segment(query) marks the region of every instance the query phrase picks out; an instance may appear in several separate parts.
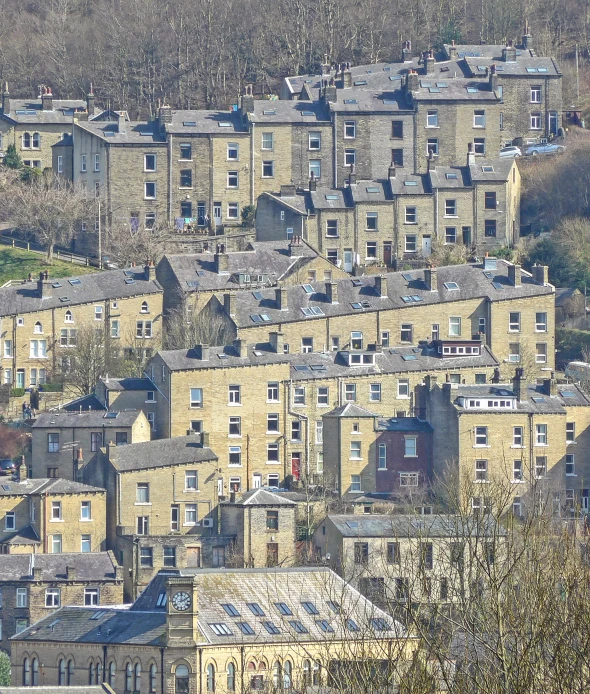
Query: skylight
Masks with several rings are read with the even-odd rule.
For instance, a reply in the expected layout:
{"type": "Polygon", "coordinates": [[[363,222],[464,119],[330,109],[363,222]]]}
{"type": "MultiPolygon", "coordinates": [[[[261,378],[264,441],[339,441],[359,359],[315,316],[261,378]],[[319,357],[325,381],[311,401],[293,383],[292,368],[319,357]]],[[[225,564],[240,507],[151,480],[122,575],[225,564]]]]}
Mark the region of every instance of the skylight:
{"type": "Polygon", "coordinates": [[[402,359],[405,361],[410,361],[415,360],[417,359],[416,355],[412,354],[408,354],[406,355],[402,355],[402,359]]]}
{"type": "Polygon", "coordinates": [[[301,621],[297,620],[291,620],[293,621],[289,621],[289,625],[293,628],[296,633],[305,634],[303,633],[308,633],[308,631],[303,625],[301,621]]]}
{"type": "Polygon", "coordinates": [[[184,121],[183,124],[184,127],[196,127],[196,121],[184,121]]]}
{"type": "Polygon", "coordinates": [[[358,302],[351,302],[351,306],[353,309],[354,310],[362,310],[362,304],[358,302]]]}
{"type": "Polygon", "coordinates": [[[383,99],[383,104],[386,105],[394,105],[397,103],[396,100],[392,99],[383,99]]]}
{"type": "Polygon", "coordinates": [[[52,283],[52,287],[55,288],[60,288],[62,286],[61,283],[57,282],[53,282],[55,283],[52,283]]]}
{"type": "Polygon", "coordinates": [[[250,610],[255,616],[265,616],[265,613],[259,605],[258,603],[247,603],[247,606],[250,610]]]}
{"type": "Polygon", "coordinates": [[[328,600],[326,604],[327,604],[330,609],[335,613],[338,614],[340,611],[340,604],[334,601],[328,600]]]}
{"type": "Polygon", "coordinates": [[[459,290],[459,285],[455,282],[445,282],[444,285],[448,290],[453,290],[451,291],[458,290],[459,290]]]}
{"type": "Polygon", "coordinates": [[[388,623],[385,619],[381,618],[371,618],[371,624],[376,631],[388,631],[390,627],[388,623]]]}
{"type": "Polygon", "coordinates": [[[457,180],[458,178],[457,174],[453,172],[449,173],[446,173],[445,175],[447,180],[457,180]]]}
{"type": "Polygon", "coordinates": [[[111,419],[115,419],[118,417],[119,413],[120,412],[107,412],[104,416],[104,418],[111,419]]]}
{"type": "Polygon", "coordinates": [[[313,286],[310,284],[303,284],[302,286],[306,294],[312,294],[314,291],[313,286]]]}
{"type": "Polygon", "coordinates": [[[333,633],[334,631],[327,620],[323,619],[319,619],[321,620],[316,620],[316,625],[325,633],[333,633]]]}
{"type": "Polygon", "coordinates": [[[328,200],[339,200],[339,195],[325,195],[325,199],[328,200]]]}
{"type": "Polygon", "coordinates": [[[354,632],[359,631],[359,628],[355,621],[350,618],[346,618],[346,627],[349,631],[353,631],[354,632]]]}
{"type": "Polygon", "coordinates": [[[436,85],[439,88],[448,88],[448,86],[447,82],[437,82],[436,85]]]}
{"type": "Polygon", "coordinates": [[[272,115],[276,115],[276,110],[274,109],[271,109],[267,110],[263,110],[263,115],[272,116],[272,115]]]}
{"type": "Polygon", "coordinates": [[[250,624],[246,622],[236,622],[237,625],[243,634],[248,635],[254,635],[254,631],[250,624]]]}
{"type": "Polygon", "coordinates": [[[295,365],[294,368],[297,371],[307,371],[309,370],[309,366],[307,365],[295,365]]]}
{"type": "Polygon", "coordinates": [[[272,635],[280,634],[280,630],[273,622],[269,621],[263,621],[262,623],[265,628],[269,634],[274,634],[272,635]]]}
{"type": "Polygon", "coordinates": [[[537,396],[533,396],[531,399],[536,403],[540,403],[545,402],[545,398],[543,397],[537,396]]]}
{"type": "Polygon", "coordinates": [[[572,391],[560,391],[560,395],[565,398],[571,398],[575,397],[575,393],[572,391]]]}
{"type": "Polygon", "coordinates": [[[362,281],[359,279],[352,279],[352,285],[355,287],[362,286],[362,281]]]}
{"type": "Polygon", "coordinates": [[[408,273],[402,273],[402,275],[403,279],[409,282],[414,280],[412,279],[414,279],[412,275],[408,273]]]}
{"type": "Polygon", "coordinates": [[[307,613],[311,615],[315,615],[319,614],[319,612],[317,608],[313,602],[305,601],[301,603],[301,604],[307,613]]]}
{"type": "Polygon", "coordinates": [[[292,616],[293,613],[286,603],[282,602],[277,602],[276,601],[275,606],[280,613],[281,614],[285,616],[292,616]]]}
{"type": "Polygon", "coordinates": [[[302,115],[305,116],[313,116],[316,114],[312,111],[302,111],[302,115]]]}
{"type": "Polygon", "coordinates": [[[493,283],[492,281],[492,286],[498,290],[502,290],[504,287],[504,285],[502,283],[494,281],[493,283]]]}
{"type": "Polygon", "coordinates": [[[475,93],[475,94],[479,92],[478,88],[476,87],[467,87],[467,92],[470,93],[475,93]]]}
{"type": "Polygon", "coordinates": [[[430,87],[429,89],[429,93],[440,93],[440,89],[436,87],[430,87]]]}
{"type": "Polygon", "coordinates": [[[263,297],[262,296],[261,292],[255,291],[257,292],[253,292],[253,297],[258,301],[262,300],[263,297]]]}
{"type": "Polygon", "coordinates": [[[358,80],[354,82],[355,87],[356,86],[360,86],[368,84],[366,80],[358,80]]]}
{"type": "Polygon", "coordinates": [[[135,282],[136,281],[132,278],[127,278],[124,280],[126,284],[134,284],[135,282]]]}
{"type": "Polygon", "coordinates": [[[165,607],[167,603],[167,595],[166,591],[161,591],[158,596],[156,603],[156,607],[165,607]]]}
{"type": "Polygon", "coordinates": [[[380,192],[380,188],[378,187],[367,187],[366,190],[367,193],[378,193],[380,192]]]}
{"type": "Polygon", "coordinates": [[[210,627],[216,635],[221,636],[232,635],[231,629],[224,623],[212,623],[208,625],[211,626],[210,627]]]}
{"type": "Polygon", "coordinates": [[[358,104],[358,101],[355,99],[345,99],[344,102],[344,104],[358,104]]]}
{"type": "Polygon", "coordinates": [[[70,284],[72,286],[81,284],[81,280],[77,278],[73,278],[68,280],[70,284]]]}
{"type": "Polygon", "coordinates": [[[489,173],[493,173],[494,171],[494,170],[493,166],[489,165],[485,165],[483,166],[482,167],[482,172],[489,173]]]}
{"type": "Polygon", "coordinates": [[[218,123],[219,128],[220,127],[230,127],[232,126],[231,122],[222,121],[218,123]]]}
{"type": "Polygon", "coordinates": [[[409,181],[405,181],[404,184],[406,186],[417,186],[418,184],[418,182],[417,181],[407,180],[409,181]]]}

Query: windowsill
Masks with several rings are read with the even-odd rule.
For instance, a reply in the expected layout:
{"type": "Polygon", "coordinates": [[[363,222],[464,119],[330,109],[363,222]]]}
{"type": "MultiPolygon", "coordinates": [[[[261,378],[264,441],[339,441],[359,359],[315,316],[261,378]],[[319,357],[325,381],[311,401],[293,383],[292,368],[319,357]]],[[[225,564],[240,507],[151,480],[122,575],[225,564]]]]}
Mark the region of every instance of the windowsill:
{"type": "Polygon", "coordinates": [[[280,400],[270,400],[268,399],[267,398],[266,403],[279,404],[280,404],[280,400]]]}
{"type": "Polygon", "coordinates": [[[429,130],[433,130],[440,129],[440,126],[438,125],[435,126],[431,125],[426,125],[425,128],[429,130]]]}
{"type": "Polygon", "coordinates": [[[444,218],[447,219],[457,219],[458,217],[458,215],[446,215],[445,213],[444,218]]]}
{"type": "Polygon", "coordinates": [[[134,505],[137,506],[150,506],[153,504],[150,502],[134,502],[134,505]]]}
{"type": "Polygon", "coordinates": [[[81,517],[80,522],[91,522],[94,520],[91,518],[82,518],[81,517]]]}
{"type": "Polygon", "coordinates": [[[152,201],[157,199],[154,197],[144,197],[144,200],[148,200],[152,201]]]}
{"type": "Polygon", "coordinates": [[[473,481],[475,485],[476,484],[490,484],[490,480],[477,480],[477,479],[473,481]]]}
{"type": "Polygon", "coordinates": [[[274,175],[270,176],[266,176],[262,175],[261,178],[262,179],[273,179],[274,177],[274,175]]]}
{"type": "Polygon", "coordinates": [[[269,465],[279,465],[282,463],[279,461],[268,461],[267,459],[266,464],[269,465]]]}
{"type": "Polygon", "coordinates": [[[193,161],[192,157],[191,159],[181,159],[183,158],[177,160],[180,162],[191,162],[193,161]]]}
{"type": "Polygon", "coordinates": [[[404,455],[404,458],[418,458],[418,455],[404,455]]]}
{"type": "Polygon", "coordinates": [[[396,399],[406,400],[410,400],[409,395],[398,395],[396,399]]]}
{"type": "Polygon", "coordinates": [[[191,522],[187,523],[183,523],[183,527],[194,527],[198,525],[198,522],[191,522]]]}
{"type": "Polygon", "coordinates": [[[232,463],[228,463],[228,467],[233,468],[241,468],[244,466],[240,463],[238,464],[232,463]]]}
{"type": "Polygon", "coordinates": [[[319,404],[318,402],[317,407],[320,408],[325,408],[329,407],[329,404],[319,404]]]}
{"type": "Polygon", "coordinates": [[[326,235],[326,238],[329,239],[339,239],[340,237],[338,236],[326,235]]]}
{"type": "Polygon", "coordinates": [[[156,400],[147,400],[143,402],[146,404],[156,404],[156,400]]]}
{"type": "Polygon", "coordinates": [[[200,493],[201,490],[199,489],[182,489],[183,493],[200,493]]]}
{"type": "Polygon", "coordinates": [[[535,443],[534,446],[535,447],[539,447],[544,448],[548,447],[548,444],[535,443]]]}
{"type": "Polygon", "coordinates": [[[514,444],[509,447],[512,449],[524,449],[527,447],[523,445],[514,445],[514,444]]]}
{"type": "Polygon", "coordinates": [[[520,480],[514,479],[510,482],[512,482],[512,484],[526,484],[526,481],[524,480],[520,480]]]}
{"type": "Polygon", "coordinates": [[[575,445],[577,445],[577,441],[566,441],[566,446],[575,445]]]}
{"type": "Polygon", "coordinates": [[[485,444],[475,444],[474,443],[473,448],[491,448],[491,445],[485,444]]]}
{"type": "Polygon", "coordinates": [[[241,434],[237,435],[233,434],[228,434],[228,438],[235,439],[241,439],[242,437],[242,435],[241,434]]]}
{"type": "Polygon", "coordinates": [[[404,253],[417,253],[417,249],[411,249],[413,250],[407,249],[405,249],[404,253]]]}
{"type": "Polygon", "coordinates": [[[577,477],[577,474],[566,473],[566,475],[564,476],[572,478],[573,477],[577,477]]]}
{"type": "Polygon", "coordinates": [[[387,468],[378,468],[377,470],[378,472],[381,471],[387,471],[387,468]]]}
{"type": "Polygon", "coordinates": [[[275,431],[266,431],[266,435],[275,435],[275,436],[280,434],[281,433],[277,430],[275,431]]]}
{"type": "Polygon", "coordinates": [[[363,461],[363,458],[349,458],[350,461],[363,461]]]}
{"type": "Polygon", "coordinates": [[[63,523],[64,521],[64,519],[50,519],[50,521],[48,522],[55,523],[63,523]]]}
{"type": "Polygon", "coordinates": [[[289,443],[290,442],[292,444],[300,444],[302,443],[302,439],[290,439],[289,443]]]}

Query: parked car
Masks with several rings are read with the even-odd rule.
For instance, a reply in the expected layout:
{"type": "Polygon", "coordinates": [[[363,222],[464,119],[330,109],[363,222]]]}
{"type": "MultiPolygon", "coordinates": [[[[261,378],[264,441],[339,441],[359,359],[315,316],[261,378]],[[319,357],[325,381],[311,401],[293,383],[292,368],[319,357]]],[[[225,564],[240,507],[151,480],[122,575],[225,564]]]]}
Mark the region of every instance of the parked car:
{"type": "Polygon", "coordinates": [[[516,146],[506,146],[500,150],[499,155],[501,157],[507,158],[510,157],[512,158],[522,156],[522,152],[520,148],[516,146]]]}
{"type": "Polygon", "coordinates": [[[524,154],[534,156],[541,154],[546,154],[563,153],[565,150],[565,146],[551,143],[543,143],[529,146],[524,154]]]}
{"type": "Polygon", "coordinates": [[[5,476],[14,474],[16,471],[16,466],[14,462],[10,459],[0,459],[0,475],[5,476]]]}

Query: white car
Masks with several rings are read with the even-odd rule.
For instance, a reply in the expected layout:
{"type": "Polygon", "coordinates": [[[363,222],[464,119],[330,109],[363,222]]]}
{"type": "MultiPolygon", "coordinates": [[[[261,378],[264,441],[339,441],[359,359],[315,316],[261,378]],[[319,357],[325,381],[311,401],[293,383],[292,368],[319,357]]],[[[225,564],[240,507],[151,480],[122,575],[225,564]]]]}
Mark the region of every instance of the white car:
{"type": "Polygon", "coordinates": [[[522,152],[520,148],[516,146],[506,146],[499,151],[499,156],[503,158],[511,158],[518,157],[522,156],[522,152]]]}

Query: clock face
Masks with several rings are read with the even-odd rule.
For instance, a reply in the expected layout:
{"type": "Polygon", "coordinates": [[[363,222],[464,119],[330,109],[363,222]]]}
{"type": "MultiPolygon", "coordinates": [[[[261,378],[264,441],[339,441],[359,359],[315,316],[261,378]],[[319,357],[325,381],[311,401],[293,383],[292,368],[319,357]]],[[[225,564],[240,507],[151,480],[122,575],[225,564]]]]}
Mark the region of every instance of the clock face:
{"type": "Polygon", "coordinates": [[[172,598],[172,604],[175,609],[179,611],[184,611],[188,610],[191,604],[191,599],[190,595],[186,592],[182,591],[174,594],[172,598]]]}

